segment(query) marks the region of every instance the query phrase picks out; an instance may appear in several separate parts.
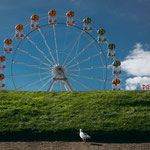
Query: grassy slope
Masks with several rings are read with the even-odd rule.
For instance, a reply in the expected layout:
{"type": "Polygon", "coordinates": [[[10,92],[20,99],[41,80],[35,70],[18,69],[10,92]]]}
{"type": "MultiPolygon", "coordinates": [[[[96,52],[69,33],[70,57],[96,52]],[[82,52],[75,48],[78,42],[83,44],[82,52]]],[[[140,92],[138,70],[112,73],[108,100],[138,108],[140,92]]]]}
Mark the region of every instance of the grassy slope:
{"type": "Polygon", "coordinates": [[[43,140],[41,139],[50,140],[78,140],[78,130],[81,128],[88,132],[96,140],[117,139],[122,140],[131,138],[143,140],[146,139],[150,139],[150,91],[103,91],[81,92],[27,92],[5,91],[0,91],[0,140],[43,140]]]}

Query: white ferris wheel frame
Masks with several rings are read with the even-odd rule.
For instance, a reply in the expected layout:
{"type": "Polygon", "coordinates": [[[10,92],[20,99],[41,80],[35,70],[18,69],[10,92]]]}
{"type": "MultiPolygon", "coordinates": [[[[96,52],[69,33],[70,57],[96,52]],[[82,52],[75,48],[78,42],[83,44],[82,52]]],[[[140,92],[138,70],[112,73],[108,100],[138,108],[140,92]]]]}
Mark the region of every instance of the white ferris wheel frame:
{"type": "MultiPolygon", "coordinates": [[[[42,62],[41,63],[47,66],[49,66],[53,64],[54,61],[55,65],[59,66],[59,58],[58,53],[56,36],[55,25],[53,25],[53,27],[55,39],[56,52],[57,58],[55,59],[49,46],[41,30],[42,27],[46,26],[50,26],[48,23],[47,24],[41,25],[38,29],[48,50],[52,60],[49,59],[44,53],[37,45],[29,36],[31,34],[37,30],[32,30],[26,34],[25,35],[24,39],[21,40],[16,47],[16,48],[12,57],[11,66],[11,75],[13,84],[15,88],[15,90],[19,90],[28,86],[30,86],[39,82],[39,80],[36,80],[21,87],[17,88],[16,85],[15,80],[15,76],[24,76],[27,74],[22,74],[14,75],[13,70],[14,64],[20,64],[37,68],[44,69],[46,70],[46,68],[40,68],[40,66],[33,65],[28,63],[20,62],[16,62],[15,60],[15,56],[17,52],[17,50],[22,51],[22,52],[27,54],[34,59],[35,59],[42,62]],[[40,60],[40,59],[26,51],[20,48],[21,43],[26,39],[28,39],[28,41],[34,45],[39,52],[49,63],[49,64],[45,62],[40,60]]],[[[82,28],[76,25],[75,25],[70,28],[76,28],[82,31],[81,32],[80,34],[84,32],[84,33],[93,39],[90,43],[89,43],[70,61],[66,64],[67,66],[79,55],[86,50],[86,48],[94,42],[96,43],[99,48],[99,52],[95,55],[89,56],[86,58],[77,63],[72,65],[73,66],[93,58],[97,56],[102,54],[104,59],[104,66],[95,66],[88,68],[81,68],[84,69],[92,69],[95,67],[104,68],[105,70],[105,76],[103,80],[98,78],[85,75],[80,75],[73,73],[74,76],[81,76],[88,79],[92,79],[104,83],[103,90],[107,89],[106,88],[107,76],[107,61],[103,50],[102,49],[101,45],[97,43],[97,38],[96,38],[90,33],[86,32],[85,33],[82,28]]],[[[72,86],[69,82],[63,70],[64,69],[60,69],[60,73],[59,71],[60,76],[58,78],[58,71],[54,76],[50,78],[47,76],[43,78],[40,78],[40,81],[49,78],[48,81],[41,86],[38,90],[39,91],[46,85],[51,81],[52,81],[47,91],[52,91],[54,85],[60,81],[60,83],[63,83],[66,90],[67,91],[73,91],[72,86]]],[[[70,76],[69,78],[79,84],[91,90],[95,90],[91,88],[86,84],[85,84],[78,80],[73,78],[70,76]]],[[[57,22],[58,25],[66,25],[66,23],[62,22],[57,22]]],[[[62,66],[65,64],[69,56],[68,54],[62,66]]],[[[71,53],[73,49],[74,48],[72,48],[69,53],[71,53]]],[[[45,74],[49,71],[46,71],[42,74],[46,73],[45,74]]],[[[31,73],[29,76],[34,74],[35,73],[31,73]]],[[[77,37],[76,42],[79,39],[77,37]]],[[[76,43],[75,41],[74,45],[76,45],[76,43]]]]}

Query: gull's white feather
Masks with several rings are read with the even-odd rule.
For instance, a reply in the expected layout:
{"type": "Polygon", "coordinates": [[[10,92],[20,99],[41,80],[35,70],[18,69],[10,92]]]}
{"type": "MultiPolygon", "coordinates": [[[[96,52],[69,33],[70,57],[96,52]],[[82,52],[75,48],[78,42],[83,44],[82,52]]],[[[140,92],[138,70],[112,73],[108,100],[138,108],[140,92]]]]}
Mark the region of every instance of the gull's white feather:
{"type": "Polygon", "coordinates": [[[91,138],[88,134],[82,131],[82,129],[80,129],[80,131],[79,136],[83,139],[81,140],[86,141],[86,139],[91,138]]]}

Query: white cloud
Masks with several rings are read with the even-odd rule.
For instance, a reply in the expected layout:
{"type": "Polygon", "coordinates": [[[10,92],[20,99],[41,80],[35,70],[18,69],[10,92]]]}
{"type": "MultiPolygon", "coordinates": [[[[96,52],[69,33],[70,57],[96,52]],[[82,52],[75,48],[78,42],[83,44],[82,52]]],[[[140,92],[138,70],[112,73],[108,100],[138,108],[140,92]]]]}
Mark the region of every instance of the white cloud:
{"type": "Polygon", "coordinates": [[[141,90],[143,84],[144,85],[150,85],[150,77],[135,77],[131,78],[128,78],[126,81],[126,90],[136,90],[139,86],[141,90]]]}
{"type": "Polygon", "coordinates": [[[150,76],[150,51],[147,51],[143,49],[142,44],[138,43],[135,45],[135,49],[131,51],[131,52],[121,64],[122,64],[122,69],[128,73],[129,75],[138,76],[150,76]]]}
{"type": "Polygon", "coordinates": [[[138,87],[143,85],[144,84],[150,84],[150,51],[144,49],[142,44],[140,43],[136,43],[136,46],[135,44],[134,48],[121,64],[123,70],[129,75],[135,76],[127,79],[126,82],[126,89],[129,90],[136,90],[138,87]]]}

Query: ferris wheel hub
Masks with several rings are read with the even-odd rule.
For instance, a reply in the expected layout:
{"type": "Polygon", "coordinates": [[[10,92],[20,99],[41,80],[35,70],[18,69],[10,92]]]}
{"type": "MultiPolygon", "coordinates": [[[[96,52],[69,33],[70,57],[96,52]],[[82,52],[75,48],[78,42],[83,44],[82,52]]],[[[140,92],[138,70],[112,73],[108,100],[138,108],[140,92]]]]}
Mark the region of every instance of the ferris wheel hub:
{"type": "Polygon", "coordinates": [[[64,78],[65,76],[64,69],[65,71],[64,67],[60,66],[54,66],[52,70],[52,74],[56,79],[56,77],[59,78],[64,78]]]}
{"type": "Polygon", "coordinates": [[[65,68],[63,66],[55,65],[52,70],[52,76],[54,77],[52,82],[48,90],[49,91],[51,91],[55,83],[63,83],[66,90],[68,91],[72,91],[71,85],[70,85],[68,80],[66,76],[64,70],[65,72],[65,68]]]}

